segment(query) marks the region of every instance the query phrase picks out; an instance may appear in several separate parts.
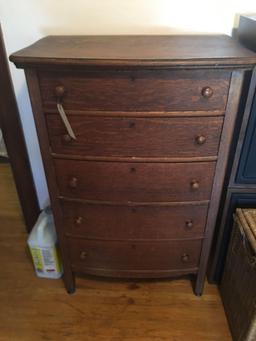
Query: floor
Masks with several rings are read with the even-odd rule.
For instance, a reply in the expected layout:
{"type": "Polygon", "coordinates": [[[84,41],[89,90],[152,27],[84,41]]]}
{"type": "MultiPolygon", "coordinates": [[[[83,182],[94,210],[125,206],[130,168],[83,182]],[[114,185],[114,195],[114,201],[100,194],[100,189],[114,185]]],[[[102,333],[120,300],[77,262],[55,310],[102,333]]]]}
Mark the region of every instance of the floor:
{"type": "Polygon", "coordinates": [[[10,170],[9,165],[0,163],[0,259],[2,263],[0,274],[0,341],[72,340],[99,341],[202,341],[227,341],[231,339],[218,291],[215,286],[207,284],[203,297],[194,297],[189,279],[152,281],[120,281],[91,278],[77,279],[77,290],[75,294],[69,296],[64,290],[62,280],[50,280],[40,279],[35,276],[26,246],[27,237],[10,170]]]}

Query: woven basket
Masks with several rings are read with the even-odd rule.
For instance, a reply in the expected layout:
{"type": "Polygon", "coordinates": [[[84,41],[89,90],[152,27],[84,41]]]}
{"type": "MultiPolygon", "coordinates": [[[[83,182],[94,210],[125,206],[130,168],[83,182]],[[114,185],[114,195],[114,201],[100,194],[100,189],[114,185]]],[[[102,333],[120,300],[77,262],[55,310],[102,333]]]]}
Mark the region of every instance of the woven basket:
{"type": "Polygon", "coordinates": [[[233,338],[236,341],[256,341],[256,210],[252,209],[237,209],[234,218],[234,224],[222,281],[220,287],[220,291],[233,338]]]}

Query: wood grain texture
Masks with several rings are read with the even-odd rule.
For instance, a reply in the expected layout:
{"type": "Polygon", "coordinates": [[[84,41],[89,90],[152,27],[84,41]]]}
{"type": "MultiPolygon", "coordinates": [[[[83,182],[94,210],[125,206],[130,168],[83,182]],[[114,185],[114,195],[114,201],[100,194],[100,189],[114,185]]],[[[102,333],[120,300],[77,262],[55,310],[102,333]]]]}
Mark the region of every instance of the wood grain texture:
{"type": "Polygon", "coordinates": [[[4,223],[2,225],[2,220],[4,221],[8,219],[8,218],[12,219],[13,218],[19,218],[24,225],[20,204],[18,200],[17,191],[15,185],[11,167],[9,163],[0,163],[0,189],[1,187],[0,194],[0,226],[2,227],[4,223]],[[6,195],[9,195],[6,199],[6,195]],[[8,188],[8,192],[6,192],[8,188]]]}
{"type": "Polygon", "coordinates": [[[230,335],[222,304],[216,286],[206,284],[204,297],[195,297],[191,292],[191,285],[188,278],[177,280],[162,280],[142,281],[128,280],[122,281],[90,277],[77,279],[77,293],[71,296],[63,294],[63,280],[48,280],[40,279],[35,276],[30,257],[26,249],[26,242],[27,236],[9,165],[0,164],[0,179],[1,183],[0,200],[0,258],[2,265],[1,270],[0,293],[0,305],[5,308],[0,309],[1,330],[0,341],[13,340],[25,341],[32,340],[47,340],[108,341],[112,340],[119,341],[150,341],[154,340],[163,341],[174,339],[181,341],[193,340],[202,341],[231,341],[230,335]]]}
{"type": "Polygon", "coordinates": [[[117,162],[113,163],[103,162],[79,161],[57,159],[54,161],[57,177],[57,181],[60,195],[75,198],[98,200],[121,201],[174,201],[207,200],[210,196],[213,177],[215,169],[215,162],[190,163],[189,168],[186,163],[125,163],[117,162]],[[199,188],[194,190],[192,187],[192,182],[198,182],[199,188]]]}
{"type": "Polygon", "coordinates": [[[51,153],[52,157],[55,159],[79,160],[82,161],[82,160],[87,161],[93,161],[116,162],[131,162],[135,163],[136,162],[165,163],[182,163],[203,162],[207,162],[215,161],[217,160],[217,156],[187,157],[133,157],[135,156],[129,157],[123,157],[117,156],[113,157],[113,156],[109,157],[101,156],[86,156],[82,154],[77,155],[69,154],[61,154],[51,153]]]}
{"type": "Polygon", "coordinates": [[[70,110],[117,111],[150,111],[221,110],[225,109],[230,77],[230,71],[216,70],[154,70],[114,71],[110,71],[104,70],[100,72],[66,71],[64,68],[61,72],[45,71],[39,73],[39,79],[43,105],[47,109],[56,109],[56,87],[62,86],[65,91],[61,99],[64,109],[70,110]],[[212,96],[208,98],[203,95],[203,89],[209,87],[214,91],[212,96]]]}
{"type": "Polygon", "coordinates": [[[189,238],[199,238],[203,236],[208,206],[204,204],[198,205],[193,205],[189,204],[168,206],[169,205],[129,205],[110,205],[98,203],[99,204],[85,204],[63,200],[62,205],[65,224],[65,232],[70,235],[86,237],[88,239],[113,240],[135,240],[142,239],[159,240],[189,238]]]}
{"type": "Polygon", "coordinates": [[[84,273],[105,275],[119,277],[150,277],[154,278],[159,277],[169,277],[173,272],[178,274],[179,271],[190,274],[197,271],[201,247],[202,240],[157,241],[101,241],[73,238],[69,238],[69,250],[73,269],[77,272],[81,271],[84,273]]]}
{"type": "MultiPolygon", "coordinates": [[[[137,271],[143,272],[143,262],[132,255],[130,264],[120,245],[120,241],[86,240],[84,235],[77,234],[70,247],[60,201],[64,199],[77,204],[117,206],[116,211],[121,210],[124,205],[145,207],[145,211],[151,204],[156,215],[156,207],[163,211],[166,205],[170,210],[177,206],[176,223],[180,221],[182,205],[210,204],[202,249],[199,239],[168,240],[162,241],[134,240],[135,246],[143,242],[142,253],[146,255],[143,260],[147,265],[146,251],[157,250],[154,259],[163,259],[163,249],[167,255],[174,256],[174,263],[169,263],[167,271],[171,275],[185,273],[189,268],[180,268],[177,256],[181,245],[197,244],[192,254],[198,257],[199,267],[193,263],[189,271],[194,274],[198,272],[195,293],[201,295],[214,225],[221,192],[229,147],[236,115],[244,69],[250,70],[256,60],[255,55],[243,49],[231,39],[223,36],[183,36],[179,37],[74,37],[46,38],[29,48],[15,54],[11,58],[19,66],[25,66],[41,148],[64,262],[66,287],[69,293],[75,290],[73,271],[81,270],[85,274],[91,265],[98,274],[121,276],[126,270],[134,273],[137,261],[141,261],[137,271]],[[61,146],[58,153],[51,151],[48,131],[57,121],[46,124],[46,118],[54,120],[57,102],[61,103],[80,134],[84,129],[89,134],[82,133],[83,145],[77,154],[69,153],[61,146]],[[198,155],[185,151],[191,146],[186,141],[186,133],[194,132],[196,116],[202,118],[198,125],[204,127],[207,119],[220,122],[226,108],[228,92],[229,99],[221,137],[214,134],[212,147],[198,155]],[[121,116],[125,124],[133,116],[142,133],[127,138],[120,120],[121,116]],[[87,245],[92,253],[92,263],[86,266],[77,266],[78,245],[81,245],[79,257],[86,259],[86,250],[81,250],[87,245]],[[164,120],[160,130],[155,120],[164,119],[165,115],[173,121],[172,128],[164,120]],[[184,118],[190,122],[181,138],[181,125],[178,120],[184,118]],[[219,137],[221,142],[216,168],[216,155],[211,154],[218,143],[219,137]],[[85,155],[86,139],[91,140],[88,151],[96,155],[85,155]],[[71,267],[70,254],[71,248],[76,261],[71,267]],[[118,130],[124,139],[117,142],[118,130]],[[79,124],[74,121],[79,114],[81,120],[79,124]],[[89,120],[85,125],[81,123],[86,116],[89,120]],[[171,134],[172,142],[166,147],[171,134]],[[150,124],[150,129],[147,128],[146,118],[150,124]],[[163,248],[169,243],[175,246],[163,248]],[[101,139],[106,139],[106,144],[101,143],[101,139]],[[122,270],[122,265],[130,267],[122,270]],[[117,155],[125,150],[126,154],[117,155]],[[108,134],[114,138],[111,142],[108,134]],[[139,141],[138,145],[131,139],[139,141]],[[102,150],[107,154],[101,156],[102,150]],[[90,126],[92,118],[95,122],[90,126]],[[127,112],[130,116],[122,115],[127,112]]],[[[207,147],[207,140],[203,134],[199,136],[202,149],[207,147]]],[[[123,244],[130,253],[131,241],[127,240],[123,244]]],[[[206,130],[214,132],[215,124],[210,124],[206,130]]],[[[136,122],[130,122],[129,130],[136,128],[136,122]]],[[[98,215],[105,213],[104,209],[98,211],[98,215]]],[[[184,260],[189,260],[188,255],[184,254],[184,260]]],[[[158,276],[161,271],[161,264],[158,267],[158,276]]],[[[162,262],[170,262],[171,257],[162,262]]]]}
{"type": "Polygon", "coordinates": [[[10,58],[17,66],[22,67],[32,65],[36,66],[49,65],[78,65],[82,66],[103,65],[160,65],[170,66],[189,65],[195,66],[202,65],[235,65],[252,64],[256,63],[256,55],[252,52],[244,48],[230,37],[222,35],[167,35],[163,36],[159,35],[143,36],[135,35],[133,36],[49,36],[42,39],[30,46],[13,54],[10,58]]]}
{"type": "Polygon", "coordinates": [[[216,171],[214,179],[213,188],[211,195],[211,199],[209,207],[209,212],[207,217],[206,230],[206,240],[202,248],[202,252],[200,262],[200,269],[198,273],[195,289],[195,293],[201,294],[203,289],[203,285],[206,273],[212,240],[214,229],[216,223],[217,213],[219,208],[219,204],[223,186],[230,148],[239,105],[240,97],[243,85],[243,70],[234,71],[232,76],[226,113],[226,118],[224,123],[219,152],[218,159],[216,166],[216,171]]]}
{"type": "Polygon", "coordinates": [[[77,139],[73,141],[67,134],[67,132],[59,116],[55,115],[47,115],[47,123],[52,153],[73,155],[92,156],[123,157],[198,157],[217,156],[218,152],[219,142],[223,121],[223,117],[177,118],[131,118],[119,117],[121,118],[81,116],[73,115],[68,117],[70,123],[77,139]],[[206,139],[200,145],[200,137],[206,139]]]}
{"type": "Polygon", "coordinates": [[[66,240],[62,232],[63,219],[62,214],[61,208],[56,193],[58,192],[58,188],[57,188],[55,171],[51,156],[49,152],[49,145],[47,129],[45,120],[43,115],[40,115],[42,105],[39,86],[37,76],[35,70],[29,69],[24,72],[27,80],[31,103],[34,115],[35,122],[37,133],[39,137],[39,144],[42,156],[42,159],[46,176],[49,192],[51,207],[54,213],[54,219],[59,242],[63,265],[64,271],[64,281],[67,292],[72,293],[75,289],[75,282],[73,274],[70,265],[69,258],[66,252],[65,252],[67,248],[66,244],[66,240]]]}
{"type": "MultiPolygon", "coordinates": [[[[142,118],[149,117],[172,117],[176,118],[181,117],[213,117],[224,116],[225,111],[221,110],[221,111],[217,110],[197,111],[193,110],[183,111],[129,111],[106,111],[108,110],[100,111],[87,111],[82,110],[69,110],[65,109],[65,111],[68,116],[73,115],[81,115],[97,117],[136,117],[142,118]]],[[[48,107],[43,107],[43,111],[47,114],[56,114],[56,106],[52,109],[46,108],[48,107]]]]}

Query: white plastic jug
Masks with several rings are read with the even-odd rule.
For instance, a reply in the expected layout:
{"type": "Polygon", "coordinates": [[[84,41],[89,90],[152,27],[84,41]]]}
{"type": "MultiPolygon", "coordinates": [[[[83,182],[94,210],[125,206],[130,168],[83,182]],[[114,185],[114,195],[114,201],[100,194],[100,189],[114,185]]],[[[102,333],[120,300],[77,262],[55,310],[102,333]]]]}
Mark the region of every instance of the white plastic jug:
{"type": "Polygon", "coordinates": [[[32,257],[35,269],[37,276],[47,278],[59,278],[62,276],[63,270],[59,259],[57,247],[56,246],[57,242],[57,238],[54,223],[53,216],[49,208],[41,212],[36,223],[31,232],[28,239],[28,244],[32,257]]]}

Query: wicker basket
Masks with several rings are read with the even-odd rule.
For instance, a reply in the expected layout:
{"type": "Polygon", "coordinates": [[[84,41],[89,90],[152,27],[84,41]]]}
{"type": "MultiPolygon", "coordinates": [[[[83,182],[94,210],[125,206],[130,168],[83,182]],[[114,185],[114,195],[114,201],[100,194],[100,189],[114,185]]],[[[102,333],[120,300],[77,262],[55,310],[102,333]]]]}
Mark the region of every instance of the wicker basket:
{"type": "Polygon", "coordinates": [[[234,218],[234,225],[223,276],[220,288],[221,295],[233,338],[236,341],[256,341],[256,209],[237,209],[234,218]]]}

